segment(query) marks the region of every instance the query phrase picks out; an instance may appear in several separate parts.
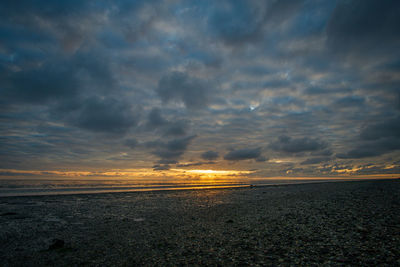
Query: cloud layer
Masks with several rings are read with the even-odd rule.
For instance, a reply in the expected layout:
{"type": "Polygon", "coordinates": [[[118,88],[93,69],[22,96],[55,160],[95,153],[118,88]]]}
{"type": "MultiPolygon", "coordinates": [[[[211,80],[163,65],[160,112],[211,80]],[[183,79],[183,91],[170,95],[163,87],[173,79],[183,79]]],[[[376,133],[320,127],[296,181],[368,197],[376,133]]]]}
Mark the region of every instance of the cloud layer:
{"type": "Polygon", "coordinates": [[[22,1],[4,1],[0,8],[0,168],[20,170],[26,169],[53,170],[68,168],[79,170],[91,168],[151,168],[159,170],[207,165],[220,169],[256,170],[254,176],[369,174],[394,172],[400,168],[400,35],[400,5],[398,1],[349,0],[325,1],[310,0],[298,1],[241,1],[113,1],[22,1]]]}

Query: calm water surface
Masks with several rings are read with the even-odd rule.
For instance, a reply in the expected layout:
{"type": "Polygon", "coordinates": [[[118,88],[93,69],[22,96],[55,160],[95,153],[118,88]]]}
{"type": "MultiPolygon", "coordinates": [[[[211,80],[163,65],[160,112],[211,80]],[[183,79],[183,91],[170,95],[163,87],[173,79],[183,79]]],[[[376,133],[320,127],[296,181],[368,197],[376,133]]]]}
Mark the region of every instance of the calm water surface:
{"type": "Polygon", "coordinates": [[[93,179],[89,180],[55,179],[0,179],[0,197],[9,196],[36,195],[78,194],[87,193],[122,192],[139,191],[174,190],[197,189],[222,188],[233,187],[243,187],[285,184],[319,182],[333,182],[346,180],[350,179],[323,178],[305,179],[298,178],[290,179],[276,179],[271,178],[257,179],[241,179],[231,178],[233,179],[193,180],[178,180],[174,181],[168,180],[155,180],[115,179],[93,179]]]}

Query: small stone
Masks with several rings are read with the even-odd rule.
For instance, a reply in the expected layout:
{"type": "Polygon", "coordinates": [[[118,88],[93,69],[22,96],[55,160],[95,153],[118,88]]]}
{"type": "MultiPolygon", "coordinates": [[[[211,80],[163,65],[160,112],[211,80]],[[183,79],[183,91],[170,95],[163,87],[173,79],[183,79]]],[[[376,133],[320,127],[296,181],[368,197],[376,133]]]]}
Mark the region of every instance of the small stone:
{"type": "Polygon", "coordinates": [[[17,215],[17,213],[13,212],[4,212],[6,213],[2,213],[0,216],[8,216],[17,215]]]}
{"type": "Polygon", "coordinates": [[[63,248],[65,243],[64,240],[58,239],[53,239],[52,244],[49,246],[49,250],[53,250],[63,248]]]}
{"type": "Polygon", "coordinates": [[[319,250],[319,253],[325,255],[330,253],[330,252],[329,248],[323,247],[322,246],[319,250]]]}
{"type": "Polygon", "coordinates": [[[358,225],[357,224],[356,228],[358,232],[364,233],[368,232],[368,229],[358,225]]]}

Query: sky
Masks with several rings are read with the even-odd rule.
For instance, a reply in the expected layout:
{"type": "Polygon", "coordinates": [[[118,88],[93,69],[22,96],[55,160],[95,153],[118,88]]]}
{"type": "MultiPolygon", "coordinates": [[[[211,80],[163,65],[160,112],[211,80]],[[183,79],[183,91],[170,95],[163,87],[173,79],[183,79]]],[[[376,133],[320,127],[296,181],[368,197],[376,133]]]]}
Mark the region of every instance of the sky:
{"type": "Polygon", "coordinates": [[[3,0],[0,4],[0,177],[169,177],[213,172],[244,177],[286,177],[383,176],[400,174],[400,0],[300,0],[186,1],[182,0],[146,1],[65,0],[55,1],[33,0],[3,0]]]}

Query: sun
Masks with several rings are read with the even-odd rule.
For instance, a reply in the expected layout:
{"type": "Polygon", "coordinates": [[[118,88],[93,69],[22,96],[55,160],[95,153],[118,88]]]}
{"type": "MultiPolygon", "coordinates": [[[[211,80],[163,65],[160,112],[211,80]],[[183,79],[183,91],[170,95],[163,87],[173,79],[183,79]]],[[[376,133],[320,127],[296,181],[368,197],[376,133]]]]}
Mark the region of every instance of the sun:
{"type": "Polygon", "coordinates": [[[235,171],[218,170],[200,170],[194,169],[196,170],[188,170],[186,171],[190,173],[203,174],[223,174],[225,175],[235,173],[235,171]]]}

